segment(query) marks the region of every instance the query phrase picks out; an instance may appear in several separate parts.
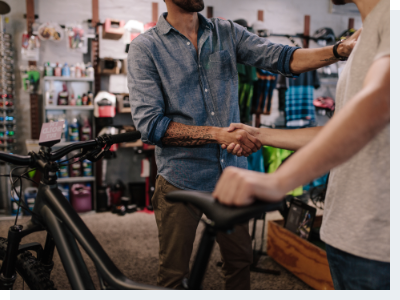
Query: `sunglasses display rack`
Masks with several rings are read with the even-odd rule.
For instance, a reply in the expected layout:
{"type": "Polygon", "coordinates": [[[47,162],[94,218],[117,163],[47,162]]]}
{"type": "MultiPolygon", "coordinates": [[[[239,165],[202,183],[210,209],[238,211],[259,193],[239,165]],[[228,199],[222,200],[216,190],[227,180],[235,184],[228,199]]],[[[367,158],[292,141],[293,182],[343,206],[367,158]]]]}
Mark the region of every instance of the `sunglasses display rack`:
{"type": "Polygon", "coordinates": [[[14,70],[14,56],[11,34],[1,32],[0,35],[0,104],[0,151],[9,152],[13,152],[16,140],[15,137],[15,123],[14,109],[15,111],[14,94],[15,79],[14,70]]]}

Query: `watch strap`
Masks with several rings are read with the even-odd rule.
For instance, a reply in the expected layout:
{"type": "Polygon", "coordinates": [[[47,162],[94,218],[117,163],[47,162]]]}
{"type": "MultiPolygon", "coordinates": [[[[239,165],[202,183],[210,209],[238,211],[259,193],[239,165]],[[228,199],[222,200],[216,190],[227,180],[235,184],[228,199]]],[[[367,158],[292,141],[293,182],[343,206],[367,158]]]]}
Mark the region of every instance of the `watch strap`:
{"type": "Polygon", "coordinates": [[[342,40],[337,42],[336,43],[333,48],[333,53],[336,58],[341,61],[347,61],[348,57],[340,56],[337,51],[338,46],[342,43],[342,40]]]}

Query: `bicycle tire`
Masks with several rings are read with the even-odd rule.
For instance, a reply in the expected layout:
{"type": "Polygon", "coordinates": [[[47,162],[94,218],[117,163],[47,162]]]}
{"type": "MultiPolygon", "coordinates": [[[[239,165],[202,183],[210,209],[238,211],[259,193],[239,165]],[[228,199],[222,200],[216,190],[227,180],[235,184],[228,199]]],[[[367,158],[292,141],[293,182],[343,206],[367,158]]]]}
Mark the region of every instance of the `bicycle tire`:
{"type": "MultiPolygon", "coordinates": [[[[17,272],[22,278],[31,290],[54,290],[54,283],[50,278],[49,274],[42,265],[32,253],[28,251],[25,251],[17,255],[16,270],[17,272]]],[[[7,239],[0,237],[0,260],[3,260],[6,252],[8,242],[7,239]]]]}

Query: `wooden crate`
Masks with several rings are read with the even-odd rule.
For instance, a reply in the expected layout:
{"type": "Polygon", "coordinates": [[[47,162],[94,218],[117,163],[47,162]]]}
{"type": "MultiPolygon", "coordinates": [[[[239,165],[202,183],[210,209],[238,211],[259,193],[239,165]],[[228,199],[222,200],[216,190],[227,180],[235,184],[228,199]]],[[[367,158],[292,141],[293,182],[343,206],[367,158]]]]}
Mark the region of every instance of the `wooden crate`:
{"type": "MultiPolygon", "coordinates": [[[[328,264],[326,252],[308,241],[299,237],[283,227],[283,221],[269,221],[268,224],[267,247],[267,254],[282,266],[313,288],[323,290],[334,289],[332,280],[328,264]]],[[[315,223],[317,227],[321,220],[318,216],[315,223]]]]}

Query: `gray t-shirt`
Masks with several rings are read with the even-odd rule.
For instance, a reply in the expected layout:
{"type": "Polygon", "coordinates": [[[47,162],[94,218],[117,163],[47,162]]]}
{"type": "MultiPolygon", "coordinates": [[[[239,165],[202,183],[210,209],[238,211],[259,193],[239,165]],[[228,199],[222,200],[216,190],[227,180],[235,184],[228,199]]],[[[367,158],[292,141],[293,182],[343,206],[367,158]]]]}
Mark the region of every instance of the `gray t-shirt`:
{"type": "MultiPolygon", "coordinates": [[[[386,262],[390,262],[390,124],[358,153],[345,163],[331,171],[325,205],[321,235],[322,240],[332,246],[348,253],[365,258],[386,262]]],[[[337,88],[336,105],[336,111],[339,112],[362,89],[364,80],[367,73],[374,61],[384,56],[390,55],[390,0],[381,0],[364,20],[363,30],[355,47],[340,77],[337,88]]]]}

